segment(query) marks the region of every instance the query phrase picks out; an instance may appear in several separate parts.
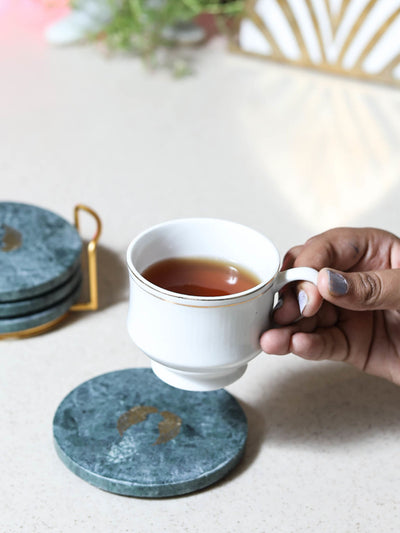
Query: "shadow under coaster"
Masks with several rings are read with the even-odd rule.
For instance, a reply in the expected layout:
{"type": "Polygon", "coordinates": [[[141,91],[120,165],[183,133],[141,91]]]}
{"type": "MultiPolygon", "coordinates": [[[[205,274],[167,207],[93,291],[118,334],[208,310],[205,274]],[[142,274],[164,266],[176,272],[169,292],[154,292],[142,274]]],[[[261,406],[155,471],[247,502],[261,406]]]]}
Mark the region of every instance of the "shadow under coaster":
{"type": "Polygon", "coordinates": [[[247,422],[244,412],[234,397],[222,389],[210,392],[190,392],[174,388],[162,382],[147,367],[117,371],[101,375],[83,383],[69,393],[57,409],[53,423],[55,447],[60,458],[69,469],[84,480],[99,488],[118,494],[140,497],[157,498],[175,496],[199,490],[216,482],[226,475],[239,463],[244,451],[247,435],[247,422]]]}

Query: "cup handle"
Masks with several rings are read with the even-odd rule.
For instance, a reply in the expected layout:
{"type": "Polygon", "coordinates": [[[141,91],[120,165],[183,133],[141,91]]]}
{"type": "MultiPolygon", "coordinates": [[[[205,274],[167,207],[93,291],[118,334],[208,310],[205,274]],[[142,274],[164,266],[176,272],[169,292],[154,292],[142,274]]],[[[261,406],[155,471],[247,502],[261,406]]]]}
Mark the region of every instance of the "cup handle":
{"type": "Polygon", "coordinates": [[[281,290],[286,284],[295,281],[308,281],[317,286],[318,271],[310,267],[296,267],[283,271],[279,272],[276,278],[274,288],[277,291],[281,290]]]}

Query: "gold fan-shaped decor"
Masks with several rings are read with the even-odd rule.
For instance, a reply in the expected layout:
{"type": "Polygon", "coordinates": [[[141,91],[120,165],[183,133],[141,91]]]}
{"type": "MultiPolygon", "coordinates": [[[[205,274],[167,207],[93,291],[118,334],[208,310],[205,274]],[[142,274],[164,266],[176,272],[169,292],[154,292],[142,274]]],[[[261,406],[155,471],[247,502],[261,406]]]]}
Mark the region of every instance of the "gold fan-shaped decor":
{"type": "Polygon", "coordinates": [[[400,86],[400,0],[247,0],[245,10],[235,30],[232,46],[237,51],[295,65],[315,68],[360,78],[385,82],[400,86]]]}

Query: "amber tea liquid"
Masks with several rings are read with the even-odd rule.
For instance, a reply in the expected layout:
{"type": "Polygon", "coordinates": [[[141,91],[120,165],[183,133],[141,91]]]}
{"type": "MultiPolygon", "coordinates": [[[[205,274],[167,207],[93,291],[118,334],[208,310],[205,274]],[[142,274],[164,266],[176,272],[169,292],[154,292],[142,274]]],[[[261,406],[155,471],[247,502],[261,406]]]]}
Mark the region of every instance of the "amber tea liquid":
{"type": "Polygon", "coordinates": [[[194,296],[201,296],[212,297],[229,295],[245,291],[259,284],[260,280],[251,272],[243,267],[219,260],[206,258],[168,258],[155,263],[146,268],[142,273],[143,277],[152,283],[162,288],[174,292],[194,296]]]}

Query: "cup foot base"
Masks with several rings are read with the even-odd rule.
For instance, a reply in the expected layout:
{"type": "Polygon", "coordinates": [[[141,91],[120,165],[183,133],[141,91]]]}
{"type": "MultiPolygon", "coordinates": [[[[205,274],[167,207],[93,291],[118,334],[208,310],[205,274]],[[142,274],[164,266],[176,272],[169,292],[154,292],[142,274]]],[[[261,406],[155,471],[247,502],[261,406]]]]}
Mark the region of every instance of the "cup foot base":
{"type": "Polygon", "coordinates": [[[213,373],[187,372],[172,369],[154,361],[151,361],[152,369],[156,376],[166,383],[174,387],[185,390],[199,392],[217,390],[229,385],[239,379],[246,371],[247,365],[244,365],[237,368],[218,372],[217,374],[213,373]]]}

